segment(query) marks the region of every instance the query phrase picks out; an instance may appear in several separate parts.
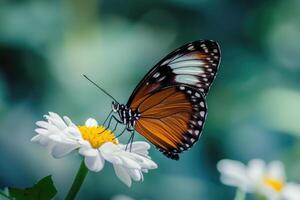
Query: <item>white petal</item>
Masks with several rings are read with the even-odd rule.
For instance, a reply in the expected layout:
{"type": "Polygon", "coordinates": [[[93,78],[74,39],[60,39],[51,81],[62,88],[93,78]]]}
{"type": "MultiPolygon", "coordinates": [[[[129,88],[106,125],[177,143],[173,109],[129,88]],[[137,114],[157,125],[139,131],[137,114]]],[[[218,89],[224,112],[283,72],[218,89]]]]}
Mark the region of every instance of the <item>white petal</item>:
{"type": "Polygon", "coordinates": [[[53,118],[57,118],[57,119],[61,117],[56,113],[54,112],[48,112],[49,116],[53,118]]]}
{"type": "Polygon", "coordinates": [[[280,180],[284,182],[286,177],[285,172],[284,166],[282,162],[278,161],[275,161],[271,162],[268,166],[268,176],[278,180],[280,180]]]}
{"type": "Polygon", "coordinates": [[[121,158],[115,155],[111,154],[104,154],[102,153],[104,159],[109,162],[113,164],[122,164],[122,162],[121,158]]]}
{"type": "Polygon", "coordinates": [[[132,182],[127,170],[121,166],[119,165],[113,165],[115,172],[118,178],[129,187],[131,187],[132,182]]]}
{"type": "Polygon", "coordinates": [[[154,169],[158,168],[158,165],[153,161],[149,159],[145,160],[144,161],[141,165],[143,167],[141,168],[154,169]]]}
{"type": "Polygon", "coordinates": [[[134,153],[126,152],[126,156],[135,161],[143,168],[151,169],[155,169],[157,168],[157,164],[150,159],[150,158],[134,153]]]}
{"type": "Polygon", "coordinates": [[[35,132],[42,135],[46,135],[50,132],[46,129],[38,128],[34,130],[36,131],[35,132]]]}
{"type": "Polygon", "coordinates": [[[249,182],[250,180],[251,187],[255,187],[258,184],[260,184],[261,180],[265,175],[266,165],[264,161],[260,159],[252,159],[254,160],[250,160],[248,164],[247,175],[249,178],[249,182]]]}
{"type": "Polygon", "coordinates": [[[224,159],[224,160],[219,161],[217,165],[217,168],[221,174],[221,180],[223,183],[224,184],[232,186],[238,187],[243,190],[248,190],[248,179],[246,173],[246,166],[242,163],[238,161],[224,159]]]}
{"type": "Polygon", "coordinates": [[[149,144],[146,142],[140,141],[136,141],[138,142],[133,142],[132,145],[132,151],[134,152],[138,152],[140,150],[146,150],[150,149],[150,144],[149,144]]]}
{"type": "Polygon", "coordinates": [[[85,156],[85,163],[88,169],[95,172],[98,172],[103,169],[104,165],[104,160],[102,156],[98,153],[98,154],[95,155],[97,156],[85,156]]]}
{"type": "Polygon", "coordinates": [[[288,183],[284,189],[283,188],[282,194],[283,198],[287,200],[299,200],[300,198],[300,184],[294,183],[288,183]]]}
{"type": "Polygon", "coordinates": [[[40,145],[45,146],[46,146],[51,143],[51,141],[48,137],[42,136],[38,139],[40,140],[38,141],[40,145]]]}
{"type": "Polygon", "coordinates": [[[126,168],[137,169],[141,169],[141,168],[140,164],[133,159],[132,159],[127,155],[125,154],[127,153],[123,153],[121,157],[120,155],[120,157],[122,161],[122,165],[126,167],[126,168]]]}
{"type": "Polygon", "coordinates": [[[59,122],[61,124],[65,124],[65,123],[61,117],[56,113],[53,112],[49,112],[50,119],[51,118],[52,118],[59,122]]]}
{"type": "Polygon", "coordinates": [[[53,134],[51,133],[56,133],[56,134],[62,131],[63,130],[61,130],[57,127],[52,124],[49,123],[48,128],[47,128],[49,132],[49,133],[53,134]]]}
{"type": "Polygon", "coordinates": [[[85,123],[86,126],[89,127],[98,126],[98,124],[96,120],[92,118],[89,118],[85,123]]]}
{"type": "Polygon", "coordinates": [[[140,181],[142,178],[142,174],[140,170],[134,169],[128,169],[128,172],[131,178],[135,181],[140,181]]]}
{"type": "Polygon", "coordinates": [[[31,142],[39,142],[41,136],[39,135],[35,135],[35,136],[31,138],[31,142]]]}
{"type": "Polygon", "coordinates": [[[62,143],[66,142],[65,137],[64,139],[63,135],[55,134],[51,134],[53,135],[49,135],[48,138],[53,141],[56,142],[62,143]]]}
{"type": "Polygon", "coordinates": [[[69,153],[79,147],[78,146],[77,144],[67,143],[58,143],[53,146],[52,151],[51,153],[54,158],[59,158],[63,157],[69,153]]]}
{"type": "Polygon", "coordinates": [[[99,150],[104,158],[106,160],[112,163],[113,164],[122,164],[122,160],[121,159],[119,155],[118,157],[118,153],[120,153],[120,149],[117,146],[110,142],[108,142],[104,144],[99,148],[99,150]]]}
{"type": "Polygon", "coordinates": [[[141,169],[141,167],[137,161],[133,158],[135,154],[122,150],[119,146],[114,144],[110,142],[107,142],[100,147],[100,150],[105,159],[110,162],[114,164],[121,164],[126,167],[129,168],[141,169]]]}
{"type": "Polygon", "coordinates": [[[49,122],[55,126],[59,129],[62,130],[66,128],[67,127],[65,123],[61,117],[57,114],[52,112],[49,112],[50,117],[48,118],[49,122]]]}
{"type": "Polygon", "coordinates": [[[117,195],[111,198],[113,199],[110,200],[134,200],[134,199],[128,196],[124,195],[117,195]]]}
{"type": "Polygon", "coordinates": [[[65,122],[68,126],[73,126],[71,127],[76,126],[71,120],[69,117],[65,116],[63,116],[63,118],[65,122]]]}
{"type": "Polygon", "coordinates": [[[103,144],[100,148],[103,153],[105,153],[109,154],[121,151],[119,147],[111,142],[107,142],[103,144]]]}
{"type": "Polygon", "coordinates": [[[68,127],[66,130],[68,133],[77,138],[82,138],[82,136],[79,129],[76,127],[68,127]]]}
{"type": "Polygon", "coordinates": [[[49,125],[49,123],[44,121],[38,121],[37,120],[36,125],[42,128],[48,129],[49,125]]]}
{"type": "MultiPolygon", "coordinates": [[[[136,153],[145,157],[149,157],[148,154],[149,154],[148,150],[150,149],[150,145],[146,142],[139,141],[137,142],[133,142],[132,145],[132,152],[136,153]]],[[[125,151],[125,147],[123,147],[124,149],[125,151]]]]}
{"type": "Polygon", "coordinates": [[[98,154],[99,154],[98,150],[94,149],[90,147],[81,147],[79,150],[79,154],[83,155],[84,156],[93,157],[97,155],[98,154]]]}

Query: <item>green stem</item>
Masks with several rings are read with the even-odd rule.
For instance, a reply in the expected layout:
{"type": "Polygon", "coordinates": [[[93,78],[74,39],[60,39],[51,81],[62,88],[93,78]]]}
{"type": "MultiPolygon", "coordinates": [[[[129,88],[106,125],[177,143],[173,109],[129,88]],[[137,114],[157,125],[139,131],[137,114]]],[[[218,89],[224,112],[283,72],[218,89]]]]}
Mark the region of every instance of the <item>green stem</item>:
{"type": "Polygon", "coordinates": [[[84,159],[81,163],[80,167],[78,171],[74,181],[65,199],[66,200],[74,200],[76,195],[79,191],[88,172],[88,170],[86,166],[85,167],[84,159]]]}
{"type": "Polygon", "coordinates": [[[260,194],[256,194],[257,199],[260,200],[267,200],[267,198],[260,194]]]}
{"type": "Polygon", "coordinates": [[[245,200],[246,196],[245,192],[239,189],[237,189],[236,194],[234,200],[245,200]]]}

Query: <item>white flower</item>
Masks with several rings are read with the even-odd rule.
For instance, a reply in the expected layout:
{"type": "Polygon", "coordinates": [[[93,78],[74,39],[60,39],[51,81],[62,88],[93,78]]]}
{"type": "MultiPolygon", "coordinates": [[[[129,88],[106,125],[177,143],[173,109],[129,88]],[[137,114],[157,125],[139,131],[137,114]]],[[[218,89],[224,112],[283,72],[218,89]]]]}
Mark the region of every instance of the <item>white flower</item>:
{"type": "Polygon", "coordinates": [[[134,199],[126,195],[115,195],[117,196],[113,196],[111,200],[134,200],[134,199]]]}
{"type": "Polygon", "coordinates": [[[291,183],[286,182],[285,170],[283,164],[279,161],[274,161],[267,164],[262,160],[258,159],[253,159],[246,165],[238,161],[223,159],[216,165],[221,175],[220,179],[223,184],[238,187],[240,190],[251,193],[257,193],[264,196],[268,199],[273,200],[300,200],[300,184],[289,182],[291,183]]]}
{"type": "Polygon", "coordinates": [[[88,169],[95,172],[98,172],[103,169],[105,161],[110,162],[113,166],[116,174],[119,179],[124,182],[127,186],[131,186],[132,180],[137,181],[143,180],[143,172],[148,172],[148,170],[157,168],[157,164],[148,156],[149,144],[145,142],[133,142],[131,152],[129,150],[125,151],[125,145],[120,144],[111,131],[107,130],[103,126],[99,126],[96,120],[91,118],[86,121],[85,126],[76,126],[69,118],[65,116],[62,118],[56,113],[49,112],[49,115],[45,115],[46,121],[39,121],[35,124],[39,127],[35,130],[38,134],[31,139],[32,142],[36,142],[48,148],[51,155],[55,158],[60,158],[75,150],[78,150],[79,154],[83,155],[85,163],[88,169]]]}
{"type": "Polygon", "coordinates": [[[6,186],[2,191],[0,188],[0,194],[1,192],[0,196],[0,200],[5,200],[10,199],[7,197],[10,197],[9,190],[6,186]]]}

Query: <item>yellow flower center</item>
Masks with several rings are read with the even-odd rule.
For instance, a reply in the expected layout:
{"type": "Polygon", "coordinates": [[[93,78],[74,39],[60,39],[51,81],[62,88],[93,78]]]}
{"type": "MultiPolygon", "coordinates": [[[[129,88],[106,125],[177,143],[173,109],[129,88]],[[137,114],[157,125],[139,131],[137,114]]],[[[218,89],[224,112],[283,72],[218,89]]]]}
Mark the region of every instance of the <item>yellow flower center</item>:
{"type": "Polygon", "coordinates": [[[279,192],[283,189],[284,185],[284,182],[280,180],[268,177],[266,177],[263,179],[263,183],[267,186],[273,189],[274,191],[279,192]]]}
{"type": "Polygon", "coordinates": [[[84,140],[86,140],[90,143],[93,148],[98,148],[102,145],[107,142],[113,142],[111,143],[117,144],[118,142],[114,134],[109,130],[105,130],[107,129],[103,126],[95,126],[91,127],[83,126],[78,126],[79,129],[84,140]]]}

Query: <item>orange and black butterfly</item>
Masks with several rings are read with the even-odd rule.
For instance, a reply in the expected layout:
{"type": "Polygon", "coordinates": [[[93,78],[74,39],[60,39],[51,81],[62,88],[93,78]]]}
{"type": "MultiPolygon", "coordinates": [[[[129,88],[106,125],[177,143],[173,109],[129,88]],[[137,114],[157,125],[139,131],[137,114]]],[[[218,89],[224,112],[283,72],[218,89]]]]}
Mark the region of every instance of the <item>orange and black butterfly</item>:
{"type": "Polygon", "coordinates": [[[119,123],[126,125],[125,130],[133,132],[129,140],[132,142],[135,130],[143,136],[165,155],[172,159],[179,160],[179,153],[191,148],[200,137],[207,114],[207,108],[205,98],[216,75],[220,61],[220,50],[219,46],[216,42],[209,40],[201,40],[189,43],[179,48],[172,52],[155,65],[144,77],[136,87],[128,100],[127,104],[120,104],[110,95],[115,100],[112,104],[112,113],[118,113],[117,117],[112,115],[109,121],[114,118],[119,123]]]}

